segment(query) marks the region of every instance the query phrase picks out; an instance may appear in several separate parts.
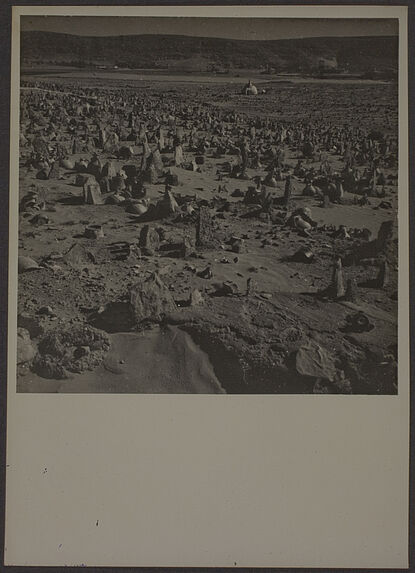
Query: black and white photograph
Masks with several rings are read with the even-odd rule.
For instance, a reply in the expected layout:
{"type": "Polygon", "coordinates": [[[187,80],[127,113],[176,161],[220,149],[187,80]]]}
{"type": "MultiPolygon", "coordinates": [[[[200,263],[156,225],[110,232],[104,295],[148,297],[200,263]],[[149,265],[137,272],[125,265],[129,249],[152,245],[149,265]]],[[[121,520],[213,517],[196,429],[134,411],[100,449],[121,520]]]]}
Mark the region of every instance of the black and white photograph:
{"type": "Polygon", "coordinates": [[[17,393],[222,394],[295,394],[398,395],[398,200],[399,20],[394,18],[231,18],[123,16],[25,16],[20,18],[17,376],[17,393]]]}
{"type": "Polygon", "coordinates": [[[9,567],[177,568],[218,568],[377,571],[406,569],[411,564],[410,417],[411,348],[410,255],[414,225],[409,181],[415,171],[409,160],[413,133],[411,60],[414,23],[410,6],[338,4],[312,5],[138,5],[134,3],[71,6],[55,0],[51,6],[37,0],[23,6],[4,0],[4,78],[0,123],[6,135],[0,172],[5,198],[1,231],[8,238],[3,277],[7,307],[1,314],[7,339],[4,394],[6,420],[4,564],[9,567]]]}

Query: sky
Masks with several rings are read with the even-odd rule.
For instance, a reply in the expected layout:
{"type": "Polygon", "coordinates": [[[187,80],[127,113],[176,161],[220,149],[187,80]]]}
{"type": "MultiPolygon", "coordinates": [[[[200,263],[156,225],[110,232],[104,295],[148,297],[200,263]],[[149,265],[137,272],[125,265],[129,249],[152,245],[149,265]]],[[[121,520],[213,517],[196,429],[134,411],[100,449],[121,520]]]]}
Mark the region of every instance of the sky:
{"type": "Polygon", "coordinates": [[[147,34],[169,34],[254,40],[266,40],[305,37],[332,36],[385,36],[398,34],[398,19],[318,19],[248,18],[147,17],[70,16],[21,16],[21,31],[33,30],[59,32],[72,34],[97,36],[147,34]]]}

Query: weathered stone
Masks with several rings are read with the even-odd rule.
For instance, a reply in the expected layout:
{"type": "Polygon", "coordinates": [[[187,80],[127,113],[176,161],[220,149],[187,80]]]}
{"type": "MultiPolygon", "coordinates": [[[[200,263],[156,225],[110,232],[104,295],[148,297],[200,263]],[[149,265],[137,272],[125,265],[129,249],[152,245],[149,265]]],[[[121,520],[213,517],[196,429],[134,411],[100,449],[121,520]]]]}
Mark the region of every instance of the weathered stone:
{"type": "Polygon", "coordinates": [[[72,170],[75,168],[75,165],[73,161],[72,161],[68,158],[64,158],[60,160],[60,166],[65,169],[72,170]]]}
{"type": "Polygon", "coordinates": [[[392,240],[393,236],[393,221],[389,221],[382,222],[377,235],[378,249],[380,251],[386,247],[388,242],[392,240]]]}
{"type": "Polygon", "coordinates": [[[333,266],[331,283],[328,289],[328,294],[336,299],[344,297],[345,293],[342,266],[342,262],[340,258],[337,258],[333,266]]]}
{"type": "Polygon", "coordinates": [[[145,225],[141,230],[140,235],[139,245],[142,250],[143,254],[149,255],[153,255],[159,249],[160,243],[160,238],[158,232],[154,228],[149,225],[145,225]]]}
{"type": "Polygon", "coordinates": [[[201,247],[213,248],[217,246],[219,241],[217,239],[215,233],[215,227],[213,219],[210,210],[205,205],[200,207],[199,215],[196,227],[196,246],[201,247]]]}
{"type": "Polygon", "coordinates": [[[176,146],[174,150],[174,161],[176,166],[180,166],[184,163],[183,150],[182,145],[180,144],[176,146]]]}
{"type": "Polygon", "coordinates": [[[31,338],[36,338],[44,333],[44,329],[41,323],[39,318],[36,318],[26,313],[22,313],[18,315],[17,322],[17,326],[28,331],[31,338]]]}
{"type": "Polygon", "coordinates": [[[50,221],[49,217],[47,215],[38,213],[35,216],[30,219],[30,223],[33,225],[38,226],[44,225],[49,223],[50,221]]]}
{"type": "Polygon", "coordinates": [[[190,294],[189,301],[189,305],[192,306],[196,306],[202,303],[203,303],[204,300],[202,295],[198,289],[193,289],[190,294]]]}
{"type": "Polygon", "coordinates": [[[164,195],[163,199],[160,200],[157,204],[157,211],[160,217],[168,216],[177,212],[179,208],[177,203],[172,193],[169,189],[166,189],[164,195]]]}
{"type": "Polygon", "coordinates": [[[166,177],[166,184],[172,186],[178,186],[179,184],[179,182],[178,175],[173,173],[168,173],[166,177]]]}
{"type": "Polygon", "coordinates": [[[115,151],[117,147],[119,142],[119,138],[117,134],[114,132],[108,135],[106,140],[102,148],[106,151],[115,151]]]}
{"type": "Polygon", "coordinates": [[[95,178],[91,175],[81,174],[77,174],[75,180],[75,185],[78,186],[83,186],[88,183],[94,183],[96,182],[95,178]]]}
{"type": "Polygon", "coordinates": [[[103,177],[107,177],[111,179],[117,175],[115,174],[117,174],[115,165],[111,162],[109,161],[104,164],[104,165],[101,171],[101,176],[103,177]]]}
{"type": "Polygon", "coordinates": [[[129,242],[123,241],[119,241],[111,244],[107,246],[107,252],[111,259],[116,260],[126,260],[131,254],[131,246],[129,242]]]}
{"type": "Polygon", "coordinates": [[[240,253],[245,252],[246,248],[244,239],[235,237],[232,241],[231,246],[231,250],[236,253],[240,253]]]}
{"type": "Polygon", "coordinates": [[[41,155],[46,158],[48,157],[49,153],[48,144],[42,137],[38,136],[36,137],[35,137],[32,143],[33,148],[35,152],[41,155]]]}
{"type": "Polygon", "coordinates": [[[129,200],[124,203],[126,203],[125,208],[126,212],[134,214],[141,215],[145,214],[148,210],[148,207],[142,201],[136,200],[129,200]]]}
{"type": "Polygon", "coordinates": [[[247,280],[246,291],[246,296],[248,296],[253,295],[256,290],[257,286],[255,282],[252,278],[253,277],[249,277],[247,280]]]}
{"type": "Polygon", "coordinates": [[[97,178],[101,177],[102,166],[101,162],[97,156],[94,156],[88,164],[87,168],[88,172],[95,176],[97,178]]]}
{"type": "Polygon", "coordinates": [[[346,291],[344,297],[346,301],[352,302],[356,302],[357,300],[357,285],[356,280],[352,278],[351,280],[350,277],[347,281],[346,291]]]}
{"type": "Polygon", "coordinates": [[[118,174],[110,180],[110,186],[111,192],[115,193],[119,193],[125,189],[125,181],[123,177],[118,174]]]}
{"type": "Polygon", "coordinates": [[[386,287],[389,283],[389,266],[386,260],[383,260],[381,263],[377,278],[376,279],[376,286],[381,289],[386,287]]]}
{"type": "Polygon", "coordinates": [[[190,238],[185,236],[181,245],[180,250],[180,255],[182,258],[186,258],[194,254],[194,247],[190,238]]]}
{"type": "Polygon", "coordinates": [[[59,179],[61,175],[60,170],[59,162],[57,161],[55,161],[52,165],[52,166],[48,174],[48,179],[59,179]]]}
{"type": "Polygon", "coordinates": [[[21,364],[29,362],[35,357],[36,353],[35,347],[31,341],[29,332],[25,328],[17,327],[17,364],[21,364]]]}
{"type": "Polygon", "coordinates": [[[18,259],[18,274],[32,270],[38,269],[40,268],[37,262],[31,258],[19,254],[18,259]]]}
{"type": "Polygon", "coordinates": [[[154,166],[154,165],[151,164],[148,169],[146,169],[143,173],[143,181],[152,184],[156,184],[158,180],[158,177],[157,172],[154,166]]]}
{"type": "Polygon", "coordinates": [[[103,204],[101,192],[99,184],[96,182],[92,183],[88,182],[83,185],[83,192],[84,204],[99,205],[103,204]]]}
{"type": "Polygon", "coordinates": [[[150,164],[153,165],[156,172],[158,176],[162,176],[164,167],[163,164],[162,159],[160,153],[161,152],[157,149],[157,150],[153,151],[150,158],[150,164]]]}
{"type": "Polygon", "coordinates": [[[96,264],[99,260],[99,255],[96,248],[78,243],[76,243],[62,256],[62,261],[73,267],[78,268],[82,268],[87,267],[92,264],[96,264]]]}
{"type": "Polygon", "coordinates": [[[142,279],[131,288],[130,295],[130,303],[132,306],[136,323],[139,324],[144,321],[155,322],[160,322],[167,313],[176,311],[176,305],[169,290],[164,284],[157,273],[152,273],[148,278],[142,279]]]}
{"type": "Polygon", "coordinates": [[[78,154],[83,152],[83,145],[78,139],[74,138],[72,144],[72,154],[78,154]]]}
{"type": "Polygon", "coordinates": [[[213,273],[210,265],[209,264],[206,268],[198,272],[197,271],[197,276],[201,277],[202,278],[209,279],[213,278],[213,273]]]}
{"type": "Polygon", "coordinates": [[[297,371],[300,375],[318,378],[324,378],[331,381],[335,378],[336,370],[334,360],[330,354],[327,351],[314,341],[310,340],[308,343],[302,346],[297,350],[295,360],[295,366],[297,371]]]}
{"type": "Polygon", "coordinates": [[[36,179],[41,180],[45,180],[49,179],[49,172],[48,170],[44,168],[37,172],[36,177],[36,179]]]}
{"type": "Polygon", "coordinates": [[[104,237],[104,233],[102,225],[97,224],[93,224],[85,228],[85,232],[84,233],[86,238],[95,239],[102,238],[104,237]]]}
{"type": "Polygon", "coordinates": [[[105,177],[102,177],[99,182],[100,188],[102,194],[107,194],[111,192],[110,180],[109,179],[106,175],[105,177]]]}
{"type": "Polygon", "coordinates": [[[134,154],[133,150],[131,146],[122,146],[118,151],[118,157],[121,159],[127,160],[132,158],[134,154]]]}

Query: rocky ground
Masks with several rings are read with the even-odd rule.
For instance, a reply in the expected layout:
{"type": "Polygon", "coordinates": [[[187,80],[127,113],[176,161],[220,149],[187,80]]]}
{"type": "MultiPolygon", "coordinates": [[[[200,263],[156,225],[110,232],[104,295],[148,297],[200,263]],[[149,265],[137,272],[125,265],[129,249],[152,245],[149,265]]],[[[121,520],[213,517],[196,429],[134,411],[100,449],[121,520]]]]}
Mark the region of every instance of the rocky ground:
{"type": "MultiPolygon", "coordinates": [[[[42,166],[28,162],[37,130],[26,116],[21,117],[21,142],[18,312],[18,390],[22,392],[118,392],[313,393],[393,394],[397,392],[397,168],[383,168],[387,183],[384,197],[370,197],[368,204],[357,205],[354,193],[345,193],[341,203],[323,202],[320,196],[303,196],[304,178],[292,176],[293,190],[288,210],[282,203],[285,180],[270,188],[267,206],[244,199],[254,177],[266,178],[266,167],[246,169],[245,178],[231,177],[226,168],[233,156],[207,147],[199,166],[187,167],[201,153],[184,148],[184,166],[175,166],[173,149],[162,152],[163,173],[147,183],[144,203],[117,192],[104,193],[94,201],[94,185],[89,189],[93,148],[72,149],[45,178],[39,177],[42,166]],[[297,212],[314,224],[305,232],[293,225],[292,217],[297,212]],[[34,192],[39,209],[24,205],[34,192]],[[135,339],[120,337],[120,333],[135,333],[135,339]],[[170,374],[180,362],[182,371],[170,374]],[[157,363],[164,360],[162,369],[157,371],[157,363]],[[166,172],[170,187],[166,192],[166,172]]],[[[349,121],[351,116],[368,123],[375,117],[385,130],[393,129],[396,111],[387,86],[374,101],[375,88],[351,87],[364,111],[343,102],[345,86],[330,86],[330,100],[339,103],[332,111],[316,86],[300,87],[291,105],[287,91],[275,114],[288,115],[293,111],[324,114],[329,109],[330,121],[349,121]]],[[[194,87],[169,87],[187,101],[204,99],[213,108],[245,107],[247,116],[254,111],[266,114],[272,103],[272,93],[263,100],[231,98],[211,85],[204,96],[194,87]]],[[[132,164],[137,170],[142,161],[143,145],[132,143],[130,157],[122,160],[115,149],[98,149],[101,166],[109,162],[115,173],[126,172],[132,164]]],[[[90,124],[88,118],[79,117],[72,133],[56,128],[60,141],[69,143],[90,124]]],[[[301,155],[298,149],[285,145],[286,170],[292,172],[301,155]]],[[[342,170],[343,160],[337,153],[327,153],[334,170],[342,170]]],[[[306,168],[319,168],[321,160],[309,161],[306,168]]],[[[40,114],[48,121],[47,108],[40,114]]]]}

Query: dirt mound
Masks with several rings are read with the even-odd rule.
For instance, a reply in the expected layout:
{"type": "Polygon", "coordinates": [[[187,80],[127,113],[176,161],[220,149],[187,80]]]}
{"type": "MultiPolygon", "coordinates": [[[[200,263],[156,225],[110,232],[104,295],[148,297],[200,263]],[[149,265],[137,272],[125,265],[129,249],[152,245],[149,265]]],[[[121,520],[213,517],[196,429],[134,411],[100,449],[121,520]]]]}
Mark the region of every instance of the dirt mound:
{"type": "Polygon", "coordinates": [[[102,363],[106,353],[110,347],[110,341],[106,334],[88,325],[77,325],[71,328],[63,329],[58,328],[47,333],[40,341],[38,347],[38,353],[33,364],[33,368],[36,373],[46,378],[69,378],[69,372],[78,373],[88,370],[92,370],[102,363]]]}

